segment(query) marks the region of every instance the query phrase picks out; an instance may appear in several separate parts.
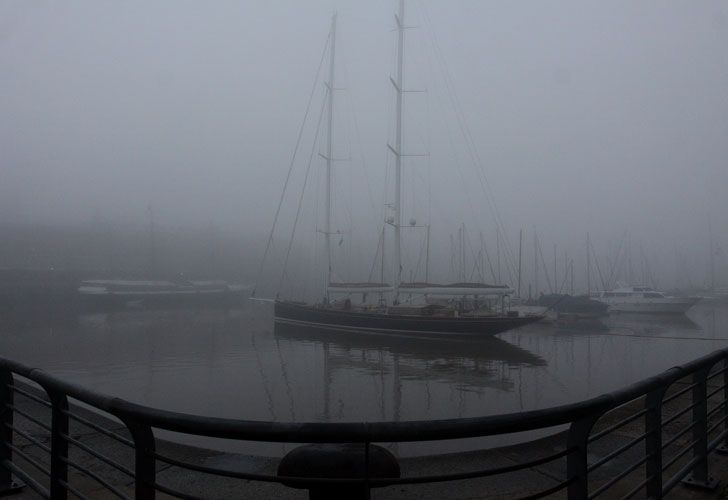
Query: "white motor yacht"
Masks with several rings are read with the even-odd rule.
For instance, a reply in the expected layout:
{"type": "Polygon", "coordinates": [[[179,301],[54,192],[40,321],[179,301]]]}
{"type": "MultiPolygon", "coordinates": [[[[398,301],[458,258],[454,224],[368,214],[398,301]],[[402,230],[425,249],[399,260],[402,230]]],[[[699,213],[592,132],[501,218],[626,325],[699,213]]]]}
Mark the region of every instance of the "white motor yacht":
{"type": "Polygon", "coordinates": [[[627,286],[608,291],[598,291],[591,294],[592,298],[609,306],[608,313],[641,313],[664,314],[685,314],[701,297],[679,297],[669,296],[648,286],[627,286]]]}

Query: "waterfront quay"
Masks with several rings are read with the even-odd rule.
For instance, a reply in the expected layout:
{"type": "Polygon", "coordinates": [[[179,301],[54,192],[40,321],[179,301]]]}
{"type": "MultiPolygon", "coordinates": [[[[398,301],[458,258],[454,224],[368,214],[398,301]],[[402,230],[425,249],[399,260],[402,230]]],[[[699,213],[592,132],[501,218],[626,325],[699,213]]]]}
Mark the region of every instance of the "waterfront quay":
{"type": "Polygon", "coordinates": [[[611,393],[574,404],[509,415],[439,421],[331,424],[282,424],[212,418],[156,410],[99,394],[5,359],[0,363],[3,430],[2,478],[7,492],[27,497],[132,498],[306,498],[310,489],[312,498],[358,497],[387,498],[520,498],[528,496],[562,498],[662,498],[720,498],[728,475],[728,460],[721,455],[728,437],[728,350],[721,350],[611,393]],[[396,458],[396,443],[472,438],[480,436],[522,433],[537,430],[546,431],[547,437],[531,438],[520,444],[474,451],[405,458],[396,458]],[[268,458],[177,444],[168,440],[169,432],[231,440],[299,443],[285,458],[268,458]]]}

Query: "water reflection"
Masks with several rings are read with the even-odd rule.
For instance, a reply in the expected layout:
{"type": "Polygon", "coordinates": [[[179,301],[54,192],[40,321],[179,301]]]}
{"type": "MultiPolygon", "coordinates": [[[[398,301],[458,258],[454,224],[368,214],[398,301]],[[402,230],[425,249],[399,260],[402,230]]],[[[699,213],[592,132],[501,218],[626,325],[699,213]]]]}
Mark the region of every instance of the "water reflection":
{"type": "Polygon", "coordinates": [[[701,329],[700,325],[688,316],[682,315],[662,315],[628,314],[611,315],[606,321],[606,325],[612,330],[621,329],[638,334],[669,336],[681,335],[697,331],[701,329]]]}
{"type": "Polygon", "coordinates": [[[103,392],[166,409],[231,418],[286,421],[333,421],[454,418],[527,410],[576,401],[614,389],[728,345],[728,334],[720,329],[728,322],[728,308],[724,305],[698,305],[684,318],[618,315],[596,323],[536,324],[487,339],[421,339],[380,335],[365,335],[287,326],[273,327],[271,307],[266,304],[248,304],[236,309],[203,309],[135,310],[89,315],[0,317],[0,353],[103,392]]]}
{"type": "MultiPolygon", "coordinates": [[[[309,342],[319,349],[323,360],[321,383],[324,389],[324,418],[330,420],[329,401],[331,397],[331,387],[337,376],[346,377],[348,372],[353,370],[362,375],[378,378],[382,388],[386,379],[391,379],[392,418],[398,420],[402,415],[402,385],[405,381],[410,385],[425,386],[424,410],[428,413],[433,411],[432,384],[445,384],[460,393],[469,392],[482,395],[484,388],[498,392],[513,392],[515,384],[512,376],[523,366],[545,366],[544,359],[526,350],[494,337],[477,340],[469,339],[421,339],[391,335],[365,335],[342,331],[278,324],[275,328],[275,337],[287,340],[309,342]]],[[[463,416],[465,397],[460,397],[453,416],[463,416]]],[[[379,419],[387,419],[386,402],[381,398],[379,419]]],[[[415,414],[409,418],[419,418],[415,414]]]]}

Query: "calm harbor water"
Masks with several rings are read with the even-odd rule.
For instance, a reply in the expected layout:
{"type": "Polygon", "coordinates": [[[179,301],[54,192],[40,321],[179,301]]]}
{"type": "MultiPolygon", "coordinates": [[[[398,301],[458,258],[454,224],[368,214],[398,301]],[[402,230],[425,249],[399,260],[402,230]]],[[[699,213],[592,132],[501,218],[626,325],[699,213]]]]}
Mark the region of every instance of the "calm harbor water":
{"type": "Polygon", "coordinates": [[[30,316],[0,319],[0,354],[102,392],[160,408],[211,416],[274,421],[356,421],[432,419],[477,416],[541,408],[581,400],[625,385],[728,345],[728,305],[700,303],[683,318],[614,315],[597,324],[573,326],[535,325],[482,340],[428,340],[320,331],[296,327],[274,328],[270,303],[250,302],[235,310],[201,309],[135,310],[60,318],[30,316]]]}

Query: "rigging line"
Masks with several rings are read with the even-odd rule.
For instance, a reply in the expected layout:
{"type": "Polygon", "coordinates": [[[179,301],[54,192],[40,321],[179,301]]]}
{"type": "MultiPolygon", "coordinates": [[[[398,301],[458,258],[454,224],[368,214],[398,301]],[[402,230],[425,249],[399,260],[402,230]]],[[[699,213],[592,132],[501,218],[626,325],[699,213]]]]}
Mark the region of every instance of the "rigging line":
{"type": "MultiPolygon", "coordinates": [[[[453,137],[452,131],[447,120],[443,120],[443,124],[445,128],[446,136],[453,152],[453,159],[461,182],[465,193],[467,202],[470,209],[470,214],[476,214],[477,212],[474,207],[473,201],[464,175],[453,137]]],[[[444,115],[445,106],[443,105],[441,97],[436,93],[436,103],[439,108],[439,111],[444,115]]],[[[433,197],[430,190],[429,196],[431,205],[433,197]]]]}
{"type": "Polygon", "coordinates": [[[413,277],[412,281],[416,283],[423,255],[426,245],[427,241],[425,236],[423,239],[421,244],[415,269],[414,270],[413,277]]]}
{"type": "MultiPolygon", "coordinates": [[[[455,156],[455,161],[459,176],[463,185],[467,186],[459,161],[457,156],[455,156]]],[[[472,199],[469,192],[466,187],[465,190],[468,203],[472,212],[475,213],[475,209],[473,207],[472,199]]],[[[455,149],[453,140],[451,132],[445,121],[446,129],[448,138],[452,148],[455,149]]],[[[513,270],[509,268],[509,273],[511,276],[511,280],[513,277],[513,270]]],[[[496,225],[496,231],[502,234],[503,232],[496,225]]],[[[494,274],[494,280],[497,281],[497,280],[494,274]]],[[[501,238],[505,240],[505,237],[501,238]]]]}
{"type": "Polygon", "coordinates": [[[426,5],[422,1],[422,9],[428,28],[428,33],[436,56],[441,66],[441,72],[458,121],[459,126],[463,135],[468,151],[479,174],[478,178],[494,216],[497,228],[500,232],[506,248],[506,261],[512,281],[515,272],[515,257],[508,241],[505,237],[505,227],[503,223],[492,191],[487,180],[482,164],[482,160],[475,146],[475,142],[467,124],[458,95],[455,91],[446,61],[439,46],[426,5]]]}
{"type": "Polygon", "coordinates": [[[558,290],[557,294],[562,294],[562,291],[564,291],[568,277],[568,265],[567,265],[565,270],[564,277],[558,290]]]}
{"type": "Polygon", "coordinates": [[[440,72],[452,103],[454,112],[464,138],[466,141],[466,145],[472,157],[476,156],[472,150],[472,144],[470,144],[469,139],[463,119],[460,115],[462,112],[457,95],[454,91],[448,68],[436,37],[429,14],[426,7],[423,2],[423,13],[426,17],[428,25],[428,33],[430,36],[430,41],[433,47],[433,51],[440,65],[440,72]]]}
{"type": "Polygon", "coordinates": [[[464,227],[464,237],[466,246],[469,247],[475,264],[472,275],[477,268],[478,273],[482,278],[483,272],[480,268],[480,263],[479,259],[476,255],[472,243],[470,239],[469,234],[464,227]]]}
{"type": "MultiPolygon", "coordinates": [[[[351,202],[353,198],[352,193],[353,187],[351,174],[348,177],[349,184],[347,187],[349,188],[349,192],[345,199],[341,204],[344,213],[349,223],[348,233],[353,233],[353,222],[352,209],[348,202],[351,202]]],[[[336,194],[343,191],[343,189],[337,189],[337,169],[332,169],[331,175],[332,179],[332,212],[337,214],[339,201],[336,194]]],[[[341,110],[335,108],[334,113],[335,121],[338,116],[338,122],[341,123],[344,121],[340,115],[341,110]]],[[[347,138],[349,149],[349,154],[351,151],[351,143],[347,134],[347,138]]],[[[344,184],[338,177],[340,184],[344,184]]],[[[345,160],[337,160],[340,161],[347,161],[345,160]]]]}
{"type": "Polygon", "coordinates": [[[325,98],[322,103],[313,143],[306,170],[304,180],[303,186],[301,190],[301,194],[299,198],[297,210],[289,241],[278,287],[276,294],[278,298],[285,277],[290,254],[297,226],[301,211],[304,195],[315,151],[317,147],[321,123],[324,115],[324,111],[326,104],[325,98]]]}
{"type": "Polygon", "coordinates": [[[270,381],[263,368],[264,368],[256,342],[256,336],[253,332],[250,338],[251,343],[258,367],[258,372],[260,373],[262,384],[261,384],[266,395],[268,406],[268,410],[274,422],[278,420],[276,412],[274,400],[270,385],[270,381]]]}
{"type": "MultiPolygon", "coordinates": [[[[315,283],[317,278],[326,274],[318,271],[321,264],[320,259],[322,252],[319,251],[318,224],[320,220],[320,205],[322,185],[323,183],[322,179],[324,175],[323,169],[317,169],[317,176],[314,184],[316,187],[315,191],[313,212],[314,228],[315,229],[312,238],[313,244],[311,253],[308,261],[310,265],[309,272],[311,282],[315,283]]],[[[305,292],[307,292],[309,280],[305,280],[303,286],[305,292]]],[[[303,296],[306,297],[305,293],[303,296]]]]}
{"type": "MultiPolygon", "coordinates": [[[[549,274],[548,267],[545,262],[540,242],[540,240],[537,240],[537,247],[541,260],[550,293],[555,293],[555,289],[553,285],[552,287],[551,280],[549,274]]],[[[553,278],[556,280],[556,277],[553,278]]]]}
{"type": "Polygon", "coordinates": [[[378,262],[379,253],[382,245],[382,241],[384,234],[382,230],[379,230],[379,236],[377,246],[372,264],[370,270],[368,277],[368,281],[371,282],[373,281],[373,276],[376,269],[376,266],[378,262]]]}
{"type": "Polygon", "coordinates": [[[331,39],[331,32],[329,32],[326,39],[308,101],[298,134],[296,142],[289,166],[281,193],[271,229],[269,234],[261,263],[258,270],[258,274],[252,291],[251,296],[255,297],[257,285],[259,281],[270,249],[284,199],[289,183],[303,134],[317,86],[321,70],[331,39]]]}
{"type": "MultiPolygon", "coordinates": [[[[364,149],[362,145],[360,129],[352,92],[345,91],[349,102],[354,131],[359,152],[360,159],[362,163],[362,168],[367,184],[367,193],[372,210],[372,214],[376,212],[376,206],[369,176],[366,159],[364,153],[364,149]]],[[[345,86],[347,89],[350,85],[348,75],[348,71],[345,60],[342,64],[343,68],[345,86]]]]}
{"type": "Polygon", "coordinates": [[[595,266],[597,269],[601,284],[602,284],[602,289],[606,291],[606,283],[605,281],[599,265],[599,261],[596,255],[593,244],[592,244],[590,240],[590,245],[593,258],[594,258],[595,266]]]}
{"type": "Polygon", "coordinates": [[[291,416],[291,421],[296,421],[296,417],[294,405],[294,401],[293,392],[288,375],[287,365],[283,358],[283,357],[280,345],[280,340],[277,336],[275,341],[276,345],[276,349],[278,356],[281,368],[281,372],[284,382],[286,389],[286,394],[289,400],[289,408],[291,416]]]}
{"type": "Polygon", "coordinates": [[[495,271],[486,245],[481,232],[481,239],[483,251],[489,268],[493,279],[493,283],[497,283],[497,280],[495,271]]]}
{"type": "Polygon", "coordinates": [[[469,279],[472,282],[476,272],[477,270],[481,283],[485,283],[485,279],[479,267],[478,263],[483,256],[482,249],[480,249],[476,257],[470,274],[469,279]]]}
{"type": "Polygon", "coordinates": [[[622,236],[619,243],[616,255],[616,259],[611,265],[610,275],[607,283],[611,288],[611,286],[615,279],[615,274],[618,270],[618,268],[621,262],[622,247],[624,243],[626,236],[626,230],[622,236]]]}

